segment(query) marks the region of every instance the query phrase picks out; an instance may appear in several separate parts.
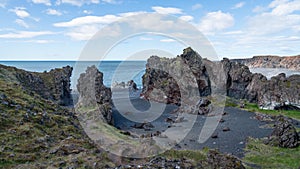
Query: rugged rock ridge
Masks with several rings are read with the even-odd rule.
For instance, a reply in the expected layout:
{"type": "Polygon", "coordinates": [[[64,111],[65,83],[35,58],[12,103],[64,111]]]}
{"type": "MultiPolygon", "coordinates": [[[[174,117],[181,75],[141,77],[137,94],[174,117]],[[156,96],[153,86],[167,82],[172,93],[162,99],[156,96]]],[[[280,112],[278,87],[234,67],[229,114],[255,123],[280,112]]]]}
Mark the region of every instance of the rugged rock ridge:
{"type": "Polygon", "coordinates": [[[211,91],[219,91],[220,95],[224,89],[226,95],[238,99],[245,99],[251,102],[258,103],[262,108],[269,109],[274,109],[290,105],[297,107],[300,107],[300,75],[294,75],[287,77],[283,74],[273,77],[269,80],[261,74],[252,74],[247,66],[241,63],[224,58],[221,62],[213,62],[203,59],[194,51],[190,48],[184,49],[183,54],[173,59],[160,58],[156,56],[153,56],[148,59],[145,75],[143,77],[143,92],[142,94],[145,98],[168,103],[180,104],[181,98],[180,92],[184,92],[190,90],[194,91],[199,90],[200,96],[207,96],[213,93],[211,91]],[[192,73],[190,76],[183,73],[188,71],[188,67],[192,73]],[[171,76],[163,69],[170,70],[173,76],[171,76]],[[196,85],[190,82],[196,77],[196,85]],[[176,81],[171,77],[181,77],[176,81]],[[184,86],[183,88],[179,88],[179,86],[184,86]],[[194,85],[192,88],[190,84],[194,85]],[[157,67],[160,69],[155,69],[157,67]]]}
{"type": "MultiPolygon", "coordinates": [[[[112,103],[111,96],[112,98],[111,89],[106,87],[103,83],[103,73],[99,71],[96,67],[97,66],[92,66],[87,68],[86,72],[81,74],[78,80],[77,87],[77,89],[79,93],[79,99],[77,104],[76,105],[76,110],[81,113],[85,113],[87,112],[83,112],[79,109],[86,108],[95,108],[95,112],[101,112],[99,113],[101,114],[97,113],[97,118],[99,118],[104,122],[111,124],[113,123],[112,114],[112,103]]],[[[84,115],[85,119],[88,116],[84,115]]]]}
{"type": "Polygon", "coordinates": [[[254,56],[253,58],[245,59],[234,59],[231,61],[235,61],[243,64],[251,68],[285,68],[293,70],[299,70],[300,72],[300,55],[296,55],[298,56],[289,56],[285,57],[275,56],[254,56]]]}
{"type": "Polygon", "coordinates": [[[171,103],[179,105],[181,104],[181,95],[188,97],[195,97],[197,94],[201,96],[207,96],[211,94],[210,82],[207,71],[202,62],[201,56],[190,48],[184,49],[183,54],[182,54],[173,59],[161,58],[157,56],[151,56],[148,60],[146,66],[146,71],[143,77],[143,89],[142,94],[146,99],[150,99],[155,100],[160,102],[171,103]]]}
{"type": "Polygon", "coordinates": [[[60,93],[60,91],[51,94],[52,90],[47,91],[49,95],[41,95],[47,90],[47,85],[53,85],[54,89],[62,91],[64,87],[68,88],[68,85],[64,84],[64,80],[68,82],[67,78],[70,76],[70,67],[52,70],[48,73],[36,73],[28,72],[11,67],[1,66],[0,71],[0,164],[0,168],[103,168],[114,167],[113,162],[107,158],[107,153],[98,149],[83,130],[79,122],[72,109],[58,105],[60,100],[54,100],[58,97],[51,98],[52,94],[60,93]],[[35,91],[29,91],[35,86],[35,91]],[[42,89],[43,85],[46,89],[42,89]]]}
{"type": "Polygon", "coordinates": [[[64,106],[70,105],[73,103],[71,95],[70,82],[70,76],[71,78],[73,67],[68,66],[61,68],[52,69],[51,71],[47,72],[40,73],[36,72],[30,72],[19,69],[12,67],[0,65],[0,76],[7,79],[7,80],[16,82],[20,84],[26,91],[30,92],[34,92],[38,94],[45,99],[54,101],[54,102],[64,106]]]}

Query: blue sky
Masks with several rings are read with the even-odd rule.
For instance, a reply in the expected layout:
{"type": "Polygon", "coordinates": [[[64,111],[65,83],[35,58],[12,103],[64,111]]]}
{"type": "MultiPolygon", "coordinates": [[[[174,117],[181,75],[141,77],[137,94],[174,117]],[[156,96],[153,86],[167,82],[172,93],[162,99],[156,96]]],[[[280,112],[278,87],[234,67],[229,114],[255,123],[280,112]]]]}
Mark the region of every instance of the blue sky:
{"type": "MultiPolygon", "coordinates": [[[[205,35],[206,38],[211,42],[219,57],[238,58],[251,57],[255,55],[295,55],[300,54],[300,0],[247,0],[243,1],[237,0],[213,0],[209,1],[191,0],[187,1],[177,0],[150,1],[142,0],[26,0],[0,0],[0,60],[77,60],[88,41],[98,30],[113,22],[132,15],[151,12],[175,16],[185,21],[194,26],[205,35]]],[[[111,56],[108,60],[120,60],[126,55],[137,53],[140,46],[146,51],[148,45],[151,49],[155,48],[172,50],[172,54],[180,54],[182,50],[183,46],[173,39],[161,36],[151,35],[146,35],[129,39],[112,51],[111,56]]],[[[141,25],[147,23],[141,21],[141,25]]]]}

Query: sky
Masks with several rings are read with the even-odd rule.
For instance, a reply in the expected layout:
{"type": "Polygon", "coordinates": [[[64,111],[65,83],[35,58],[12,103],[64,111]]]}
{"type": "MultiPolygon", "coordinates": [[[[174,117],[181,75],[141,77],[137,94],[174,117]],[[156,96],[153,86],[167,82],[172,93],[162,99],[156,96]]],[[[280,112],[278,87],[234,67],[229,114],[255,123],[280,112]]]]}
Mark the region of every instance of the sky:
{"type": "MultiPolygon", "coordinates": [[[[246,58],[258,55],[271,55],[288,56],[300,54],[300,0],[212,0],[208,1],[200,0],[159,0],[63,0],[0,0],[0,60],[78,60],[89,41],[98,31],[124,18],[147,13],[156,13],[164,15],[170,15],[192,25],[204,35],[213,47],[219,58],[246,58]]],[[[152,49],[156,51],[165,51],[174,55],[180,54],[185,46],[170,36],[164,36],[157,34],[143,34],[130,37],[115,45],[106,60],[121,60],[131,55],[152,49]]],[[[141,18],[135,21],[137,27],[154,26],[158,34],[164,25],[155,26],[150,20],[141,18]]],[[[117,30],[108,34],[118,34],[117,30]]],[[[170,25],[169,29],[177,25],[170,25]]]]}

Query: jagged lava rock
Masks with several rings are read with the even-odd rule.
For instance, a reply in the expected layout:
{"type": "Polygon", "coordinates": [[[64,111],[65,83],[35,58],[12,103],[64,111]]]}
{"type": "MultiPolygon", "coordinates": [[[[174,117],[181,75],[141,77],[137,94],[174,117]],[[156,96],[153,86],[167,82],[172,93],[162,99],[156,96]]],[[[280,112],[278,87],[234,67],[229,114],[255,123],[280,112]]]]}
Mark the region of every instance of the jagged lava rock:
{"type": "MultiPolygon", "coordinates": [[[[102,114],[97,114],[97,118],[99,118],[103,121],[108,123],[111,124],[113,123],[112,112],[112,102],[111,98],[112,96],[111,89],[107,87],[103,84],[103,73],[99,71],[96,67],[97,66],[92,66],[87,68],[86,72],[81,74],[78,80],[77,87],[77,89],[79,93],[79,99],[77,105],[76,103],[76,108],[77,110],[81,108],[82,107],[90,107],[88,108],[95,107],[99,113],[100,111],[101,113],[102,114]]],[[[80,112],[83,113],[85,112],[80,112]]]]}
{"type": "Polygon", "coordinates": [[[31,72],[23,70],[8,66],[0,65],[0,77],[2,73],[2,77],[11,78],[6,80],[18,82],[27,92],[35,92],[41,96],[45,99],[53,101],[61,105],[65,106],[70,105],[73,103],[71,95],[70,82],[71,82],[70,77],[71,77],[73,68],[68,66],[61,68],[52,69],[51,71],[47,72],[46,71],[42,73],[36,72],[31,72]]]}
{"type": "Polygon", "coordinates": [[[280,109],[280,107],[284,107],[289,105],[294,106],[300,108],[300,75],[293,75],[289,77],[288,77],[283,73],[273,77],[269,80],[264,82],[265,83],[259,83],[261,87],[260,88],[257,92],[258,92],[258,103],[262,108],[269,109],[280,109]]]}
{"type": "Polygon", "coordinates": [[[238,99],[245,99],[251,102],[259,104],[262,109],[280,109],[283,107],[293,107],[299,109],[300,107],[300,75],[294,75],[287,77],[283,74],[273,77],[269,80],[261,74],[255,73],[256,74],[251,73],[248,67],[236,61],[232,61],[226,58],[219,62],[213,62],[206,59],[202,59],[201,56],[190,48],[186,48],[182,54],[173,59],[161,58],[157,56],[153,56],[148,59],[145,73],[143,77],[143,88],[142,95],[147,99],[167,103],[171,103],[181,105],[182,101],[187,103],[191,103],[195,105],[194,101],[203,96],[214,95],[212,94],[225,95],[238,99]]]}
{"type": "Polygon", "coordinates": [[[207,72],[205,68],[202,64],[202,60],[201,56],[190,48],[186,48],[188,49],[184,49],[183,53],[175,58],[171,59],[165,58],[160,58],[157,56],[151,56],[148,60],[146,66],[146,71],[143,77],[143,89],[142,94],[145,98],[161,102],[167,103],[171,103],[179,105],[181,104],[181,101],[188,101],[188,99],[181,99],[182,95],[187,98],[199,97],[199,93],[202,96],[206,96],[211,93],[210,88],[210,84],[207,72]]]}
{"type": "Polygon", "coordinates": [[[299,138],[298,134],[296,131],[295,127],[292,125],[291,120],[283,116],[278,116],[276,120],[275,127],[271,135],[265,143],[274,146],[279,146],[285,148],[294,148],[298,146],[299,144],[298,142],[299,138]]]}

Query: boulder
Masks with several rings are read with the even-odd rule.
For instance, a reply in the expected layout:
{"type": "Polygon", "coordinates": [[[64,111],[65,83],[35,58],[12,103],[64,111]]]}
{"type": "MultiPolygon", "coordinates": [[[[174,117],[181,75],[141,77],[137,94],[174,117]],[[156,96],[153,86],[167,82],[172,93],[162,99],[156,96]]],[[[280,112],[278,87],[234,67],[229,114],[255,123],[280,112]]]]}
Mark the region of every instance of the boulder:
{"type": "Polygon", "coordinates": [[[235,156],[222,154],[215,150],[209,150],[207,157],[208,163],[211,168],[215,168],[230,169],[245,169],[245,167],[243,165],[241,160],[236,157],[235,156]]]}
{"type": "Polygon", "coordinates": [[[275,127],[271,135],[265,142],[265,143],[273,146],[277,146],[285,148],[294,148],[299,146],[299,136],[295,128],[292,124],[292,123],[291,119],[289,119],[283,116],[278,116],[275,123],[275,127]]]}

